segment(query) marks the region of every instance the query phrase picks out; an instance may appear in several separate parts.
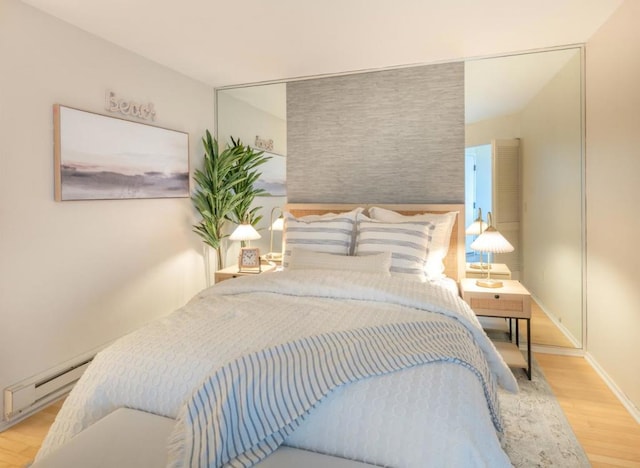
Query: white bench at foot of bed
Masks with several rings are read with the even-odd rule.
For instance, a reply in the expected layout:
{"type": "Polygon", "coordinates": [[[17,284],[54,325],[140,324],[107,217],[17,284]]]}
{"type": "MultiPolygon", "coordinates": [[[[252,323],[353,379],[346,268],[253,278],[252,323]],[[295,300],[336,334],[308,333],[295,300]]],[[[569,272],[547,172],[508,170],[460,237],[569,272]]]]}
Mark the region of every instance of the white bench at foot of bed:
{"type": "MultiPolygon", "coordinates": [[[[166,466],[166,442],[173,428],[175,420],[131,409],[122,408],[115,411],[77,435],[66,444],[43,459],[31,465],[32,468],[161,468],[166,466]]],[[[374,466],[367,464],[288,447],[282,447],[256,466],[263,468],[294,468],[298,467],[311,468],[362,468],[374,466]]]]}

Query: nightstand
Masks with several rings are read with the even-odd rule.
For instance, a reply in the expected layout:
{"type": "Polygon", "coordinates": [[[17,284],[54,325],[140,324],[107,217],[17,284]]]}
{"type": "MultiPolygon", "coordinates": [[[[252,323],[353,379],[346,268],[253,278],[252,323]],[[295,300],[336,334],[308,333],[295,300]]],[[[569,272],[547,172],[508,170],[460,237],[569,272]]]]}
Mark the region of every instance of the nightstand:
{"type": "Polygon", "coordinates": [[[516,343],[495,341],[494,344],[503,357],[505,361],[510,367],[521,368],[525,369],[527,376],[531,381],[531,335],[530,331],[531,309],[531,295],[519,281],[513,280],[503,280],[503,286],[499,288],[486,288],[476,285],[476,280],[467,278],[460,281],[460,289],[462,298],[469,304],[477,316],[494,317],[509,319],[509,323],[515,319],[515,339],[516,343]],[[526,362],[519,348],[519,320],[526,320],[527,338],[527,359],[526,362]]]}
{"type": "Polygon", "coordinates": [[[269,272],[275,271],[276,265],[263,263],[261,266],[261,272],[238,272],[238,264],[216,271],[214,276],[215,284],[225,280],[239,277],[244,276],[252,276],[269,272]]]}
{"type": "MultiPolygon", "coordinates": [[[[491,264],[490,274],[491,278],[503,280],[507,279],[507,280],[511,279],[511,272],[506,264],[496,263],[491,264]]],[[[478,278],[482,279],[487,277],[487,270],[483,269],[475,268],[471,268],[471,263],[466,263],[465,274],[466,278],[478,278]]]]}

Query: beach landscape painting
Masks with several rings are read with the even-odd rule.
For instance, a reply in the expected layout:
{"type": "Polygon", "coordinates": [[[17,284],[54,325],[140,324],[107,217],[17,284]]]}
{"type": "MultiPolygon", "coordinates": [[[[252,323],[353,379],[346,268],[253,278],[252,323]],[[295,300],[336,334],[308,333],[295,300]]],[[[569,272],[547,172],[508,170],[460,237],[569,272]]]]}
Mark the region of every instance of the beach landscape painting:
{"type": "Polygon", "coordinates": [[[189,181],[188,133],[181,132],[79,110],[56,104],[54,108],[55,197],[56,201],[79,200],[157,198],[190,197],[189,181]]]}
{"type": "Polygon", "coordinates": [[[264,154],[270,158],[259,169],[261,175],[255,184],[256,188],[260,188],[266,191],[261,196],[286,196],[286,158],[285,156],[264,151],[264,154]]]}

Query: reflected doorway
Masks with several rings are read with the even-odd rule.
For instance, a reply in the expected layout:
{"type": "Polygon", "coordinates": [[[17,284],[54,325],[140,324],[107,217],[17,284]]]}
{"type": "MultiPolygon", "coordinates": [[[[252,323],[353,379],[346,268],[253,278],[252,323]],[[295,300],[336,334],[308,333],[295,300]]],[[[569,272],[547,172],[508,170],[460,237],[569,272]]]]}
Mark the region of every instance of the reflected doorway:
{"type": "MultiPolygon", "coordinates": [[[[465,225],[468,226],[477,218],[479,208],[482,212],[485,220],[486,214],[492,211],[492,148],[490,144],[466,147],[465,152],[465,225]]],[[[467,236],[466,241],[466,252],[467,262],[476,262],[480,261],[478,253],[471,250],[470,245],[475,238],[471,236],[467,236]]]]}

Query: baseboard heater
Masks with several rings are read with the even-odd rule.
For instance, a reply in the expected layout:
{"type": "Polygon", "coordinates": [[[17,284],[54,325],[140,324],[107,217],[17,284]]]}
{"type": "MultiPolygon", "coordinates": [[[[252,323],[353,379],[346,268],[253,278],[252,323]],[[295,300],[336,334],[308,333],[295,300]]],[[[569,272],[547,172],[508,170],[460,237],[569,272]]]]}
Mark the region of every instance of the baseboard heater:
{"type": "Polygon", "coordinates": [[[47,375],[40,375],[4,389],[4,418],[9,422],[23,418],[60,398],[69,392],[93,359],[92,357],[84,358],[75,364],[67,365],[61,369],[54,369],[47,375]]]}

